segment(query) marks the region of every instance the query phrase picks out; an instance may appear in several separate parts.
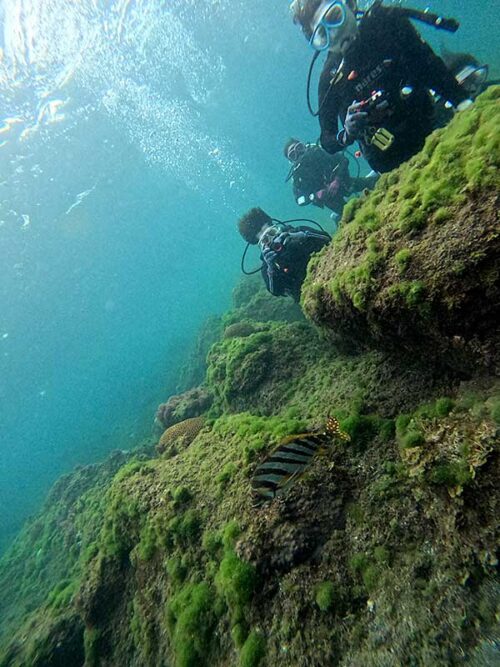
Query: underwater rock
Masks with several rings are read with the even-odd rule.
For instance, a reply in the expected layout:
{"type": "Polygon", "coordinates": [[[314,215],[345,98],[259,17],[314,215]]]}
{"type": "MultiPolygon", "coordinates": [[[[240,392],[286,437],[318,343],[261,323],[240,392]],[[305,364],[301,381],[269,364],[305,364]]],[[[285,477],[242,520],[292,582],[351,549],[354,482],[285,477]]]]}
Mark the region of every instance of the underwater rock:
{"type": "Polygon", "coordinates": [[[314,322],[266,321],[254,308],[287,302],[244,288],[233,310],[220,318],[220,334],[209,354],[204,386],[170,400],[164,411],[171,435],[209,409],[210,429],[199,429],[195,438],[174,457],[116,453],[104,464],[82,468],[56,483],[40,515],[31,520],[0,562],[0,666],[59,665],[57,650],[69,664],[81,664],[82,633],[85,665],[143,665],[289,667],[482,664],[498,654],[500,506],[500,398],[494,318],[498,311],[498,227],[493,225],[496,138],[492,138],[488,118],[496,118],[494,89],[480,99],[475,112],[458,116],[449,128],[430,137],[425,149],[362,201],[350,205],[354,221],[345,224],[333,246],[314,258],[303,293],[303,305],[314,322]],[[250,484],[256,470],[285,437],[321,427],[328,415],[334,415],[352,440],[328,445],[282,497],[254,508],[250,484]],[[331,332],[359,343],[354,352],[332,343],[331,332]],[[222,328],[249,322],[245,335],[223,337],[222,328]],[[431,341],[446,360],[431,354],[431,341]]]}
{"type": "Polygon", "coordinates": [[[0,666],[38,665],[82,665],[84,652],[83,623],[75,608],[81,573],[90,558],[97,553],[96,543],[102,527],[101,521],[104,514],[106,492],[115,474],[134,457],[144,461],[149,457],[147,447],[126,455],[116,449],[103,463],[79,467],[72,473],[62,476],[54,485],[40,513],[28,522],[5,555],[0,560],[0,645],[5,651],[0,650],[0,666]]]}
{"type": "Polygon", "coordinates": [[[241,337],[246,337],[262,329],[262,327],[259,327],[257,323],[253,323],[249,321],[242,321],[230,325],[225,328],[223,336],[225,339],[241,337]]]}
{"type": "Polygon", "coordinates": [[[213,346],[208,358],[207,384],[214,396],[213,413],[218,415],[222,411],[235,412],[249,410],[257,414],[277,414],[289,404],[296,405],[304,418],[317,417],[321,426],[333,408],[345,410],[356,404],[359,411],[370,412],[373,406],[383,417],[391,417],[427,397],[438,396],[459,380],[450,377],[449,371],[433,361],[428,363],[416,358],[410,353],[389,353],[374,351],[357,354],[340,353],[329,340],[319,336],[317,330],[306,323],[269,323],[264,330],[243,338],[226,339],[213,346]]]}
{"type": "Polygon", "coordinates": [[[248,410],[255,411],[261,414],[276,414],[289,399],[299,380],[304,378],[313,364],[313,360],[331,352],[331,348],[320,340],[315,329],[305,322],[281,323],[260,323],[260,330],[246,336],[228,338],[213,346],[208,356],[207,384],[214,395],[213,412],[224,410],[232,412],[248,410]]]}
{"type": "Polygon", "coordinates": [[[177,453],[178,449],[188,447],[203,427],[205,423],[205,417],[192,417],[169,427],[162,435],[156,448],[159,454],[167,454],[171,456],[177,453]]]}
{"type": "Polygon", "coordinates": [[[24,641],[13,642],[7,655],[3,657],[0,665],[30,665],[30,667],[68,667],[68,665],[84,665],[85,659],[84,636],[84,625],[79,615],[75,613],[69,613],[54,620],[49,613],[43,620],[39,619],[23,629],[29,638],[30,652],[26,657],[24,641]]]}
{"type": "MultiPolygon", "coordinates": [[[[265,629],[265,653],[260,666],[352,665],[407,664],[410,658],[427,665],[451,664],[483,652],[485,639],[494,638],[498,600],[497,569],[500,460],[500,384],[497,379],[463,384],[452,399],[445,397],[399,416],[394,431],[360,416],[344,420],[352,435],[352,443],[337,443],[315,459],[308,472],[284,496],[257,509],[252,506],[250,481],[257,466],[286,434],[304,430],[291,407],[280,416],[223,415],[174,458],[127,462],[111,479],[98,478],[64,513],[81,532],[69,541],[51,539],[50,560],[65,564],[49,608],[43,596],[27,610],[26,622],[12,626],[13,606],[3,599],[1,667],[37,664],[30,659],[43,644],[47,665],[57,665],[55,651],[62,635],[52,630],[62,618],[76,618],[73,628],[84,628],[85,664],[192,664],[208,667],[238,664],[246,639],[265,629]],[[82,557],[70,560],[73,543],[80,541],[82,557]],[[420,448],[422,455],[416,459],[411,451],[420,448]],[[463,491],[455,494],[457,480],[463,491]]],[[[1,563],[2,590],[8,591],[5,577],[17,573],[18,601],[42,584],[31,560],[27,569],[21,567],[52,524],[53,509],[49,507],[1,563]]],[[[75,645],[69,633],[63,638],[64,656],[75,645]]],[[[321,357],[310,378],[320,378],[321,357]]],[[[69,536],[67,522],[57,529],[69,536]]],[[[64,496],[53,494],[57,508],[64,496]]]]}
{"type": "Polygon", "coordinates": [[[179,373],[179,380],[176,390],[180,393],[185,392],[201,385],[204,381],[206,373],[206,358],[211,346],[221,338],[223,329],[222,317],[218,316],[210,316],[203,323],[197,336],[194,344],[188,355],[187,359],[183,365],[179,373]]]}
{"type": "Polygon", "coordinates": [[[302,294],[304,312],[319,326],[335,333],[339,338],[357,342],[362,346],[419,348],[422,355],[447,356],[452,366],[473,366],[478,360],[493,371],[500,366],[500,270],[499,177],[500,149],[498,136],[500,87],[495,87],[482,94],[468,111],[456,115],[449,126],[432,134],[427,140],[423,151],[397,170],[382,177],[373,192],[364,198],[350,203],[344,215],[342,226],[333,243],[311,261],[302,294]]]}
{"type": "Polygon", "coordinates": [[[264,287],[261,275],[242,277],[233,291],[233,309],[224,315],[225,326],[245,320],[252,320],[258,322],[287,322],[304,321],[304,317],[298,304],[289,298],[277,298],[269,293],[264,287]]]}
{"type": "MultiPolygon", "coordinates": [[[[204,322],[186,362],[180,372],[177,390],[181,392],[186,391],[203,383],[207,369],[207,356],[210,349],[216,342],[220,341],[229,329],[229,336],[234,335],[230,332],[237,330],[240,323],[247,322],[249,326],[254,326],[256,330],[260,330],[259,323],[272,321],[285,322],[304,321],[304,316],[299,305],[289,299],[278,299],[270,294],[263,285],[262,278],[258,276],[243,276],[234,289],[232,297],[233,308],[222,317],[218,316],[211,316],[204,322]],[[236,325],[236,329],[231,329],[232,325],[236,325]]],[[[193,415],[185,415],[186,418],[193,415]]]]}
{"type": "Polygon", "coordinates": [[[345,530],[346,518],[346,502],[352,482],[347,476],[341,476],[334,463],[340,452],[339,448],[328,457],[327,469],[330,477],[318,485],[318,471],[325,468],[325,460],[316,461],[304,479],[296,482],[297,488],[290,489],[285,495],[267,503],[255,511],[259,521],[252,521],[252,527],[236,545],[236,553],[245,560],[253,563],[259,573],[266,577],[278,573],[285,574],[295,567],[306,562],[312,564],[320,562],[322,547],[330,538],[333,532],[345,530]]]}
{"type": "Polygon", "coordinates": [[[187,391],[183,394],[171,396],[166,403],[160,404],[157,410],[156,419],[166,428],[192,417],[197,417],[208,410],[212,404],[213,398],[209,390],[204,387],[197,387],[187,391]]]}

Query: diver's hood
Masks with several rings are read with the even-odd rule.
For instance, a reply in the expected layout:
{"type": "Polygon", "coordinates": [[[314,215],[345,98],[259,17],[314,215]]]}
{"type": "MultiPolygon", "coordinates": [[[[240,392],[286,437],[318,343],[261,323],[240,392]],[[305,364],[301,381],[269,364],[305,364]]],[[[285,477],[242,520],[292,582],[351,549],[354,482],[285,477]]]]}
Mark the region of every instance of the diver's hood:
{"type": "Polygon", "coordinates": [[[441,50],[441,57],[448,69],[455,75],[456,75],[462,70],[467,67],[479,67],[480,63],[472,54],[466,53],[458,53],[450,51],[443,47],[441,50]]]}
{"type": "Polygon", "coordinates": [[[459,84],[468,92],[471,97],[478,95],[483,89],[486,83],[488,76],[488,66],[486,65],[479,66],[475,65],[467,65],[460,70],[455,76],[459,84]]]}

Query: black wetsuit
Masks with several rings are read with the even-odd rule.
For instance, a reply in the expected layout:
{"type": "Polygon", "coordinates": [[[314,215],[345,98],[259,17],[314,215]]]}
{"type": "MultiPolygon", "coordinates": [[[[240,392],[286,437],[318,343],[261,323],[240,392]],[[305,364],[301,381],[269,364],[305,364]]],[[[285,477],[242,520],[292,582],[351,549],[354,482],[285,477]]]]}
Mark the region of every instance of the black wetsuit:
{"type": "Polygon", "coordinates": [[[306,275],[307,267],[311,254],[317,252],[331,240],[330,236],[325,232],[305,226],[285,226],[284,231],[292,232],[289,241],[279,248],[273,248],[278,251],[276,259],[270,267],[263,261],[261,272],[267,288],[274,296],[292,296],[297,303],[300,299],[301,287],[306,275]],[[293,233],[298,231],[306,233],[304,237],[299,239],[293,239],[293,233]]]}
{"type": "Polygon", "coordinates": [[[307,144],[305,154],[292,168],[290,174],[293,184],[293,192],[298,205],[312,204],[321,208],[327,207],[341,216],[347,197],[354,192],[358,192],[373,185],[370,181],[365,178],[350,177],[348,159],[342,154],[338,153],[333,156],[316,144],[307,144]],[[318,192],[324,190],[331,184],[334,179],[338,180],[338,188],[333,195],[325,191],[322,199],[316,196],[318,192]],[[305,197],[305,202],[299,202],[300,197],[305,197]],[[311,200],[310,195],[315,195],[311,200]]]}
{"type": "Polygon", "coordinates": [[[368,99],[374,91],[382,91],[389,104],[389,112],[370,125],[372,134],[377,128],[384,128],[394,135],[394,142],[385,152],[369,143],[369,135],[358,140],[364,156],[374,171],[388,172],[422,149],[426,137],[433,129],[433,104],[429,89],[433,90],[456,106],[468,97],[442,61],[422,39],[409,20],[397,7],[385,7],[376,3],[360,21],[358,34],[348,49],[342,61],[332,55],[328,57],[320,79],[319,89],[321,144],[328,152],[334,153],[345,148],[337,139],[339,115],[344,123],[348,107],[354,102],[368,99]],[[406,96],[401,92],[406,87],[406,96]]]}
{"type": "Polygon", "coordinates": [[[347,164],[347,158],[341,154],[333,155],[329,154],[316,144],[307,144],[305,153],[302,158],[294,165],[291,173],[292,177],[294,194],[296,198],[303,196],[309,197],[310,194],[314,194],[323,188],[332,181],[334,177],[340,175],[345,176],[347,164]]]}

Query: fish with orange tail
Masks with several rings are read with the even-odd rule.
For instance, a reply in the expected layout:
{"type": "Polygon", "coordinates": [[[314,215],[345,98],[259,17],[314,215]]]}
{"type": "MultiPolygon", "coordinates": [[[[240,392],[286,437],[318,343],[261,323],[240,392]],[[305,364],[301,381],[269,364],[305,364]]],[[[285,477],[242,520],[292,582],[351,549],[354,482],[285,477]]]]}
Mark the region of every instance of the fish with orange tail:
{"type": "Polygon", "coordinates": [[[277,447],[264,462],[259,465],[255,471],[251,482],[253,499],[256,506],[273,499],[288,488],[306,469],[320,449],[335,439],[350,441],[350,436],[341,430],[338,420],[332,417],[328,417],[324,430],[293,435],[282,440],[277,447]]]}

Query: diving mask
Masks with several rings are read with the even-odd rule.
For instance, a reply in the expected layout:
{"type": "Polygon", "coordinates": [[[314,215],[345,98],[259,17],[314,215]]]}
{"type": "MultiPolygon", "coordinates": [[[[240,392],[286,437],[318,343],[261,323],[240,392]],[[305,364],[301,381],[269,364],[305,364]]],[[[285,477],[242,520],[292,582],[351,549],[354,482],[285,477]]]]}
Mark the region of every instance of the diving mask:
{"type": "Polygon", "coordinates": [[[259,247],[264,248],[271,247],[275,238],[284,231],[284,226],[278,223],[278,224],[269,225],[262,231],[259,237],[259,247]]]}
{"type": "Polygon", "coordinates": [[[478,66],[470,65],[465,67],[456,74],[456,78],[459,84],[468,92],[471,97],[476,97],[482,90],[486,82],[488,75],[488,65],[478,66]]]}
{"type": "Polygon", "coordinates": [[[339,29],[346,22],[346,8],[343,2],[336,1],[328,4],[323,12],[319,21],[314,28],[309,44],[317,51],[322,51],[330,48],[332,40],[336,37],[334,31],[339,29]]]}
{"type": "Polygon", "coordinates": [[[306,147],[302,142],[297,142],[289,146],[287,153],[287,157],[290,161],[295,163],[300,161],[303,157],[306,151],[306,147]]]}

